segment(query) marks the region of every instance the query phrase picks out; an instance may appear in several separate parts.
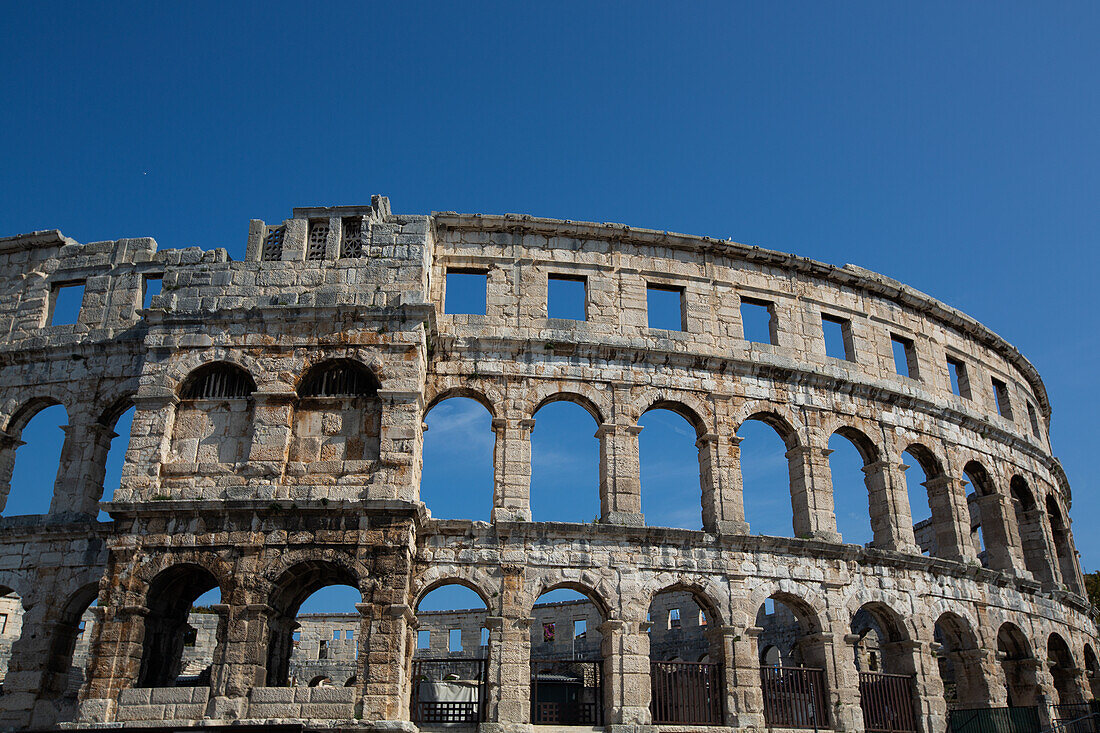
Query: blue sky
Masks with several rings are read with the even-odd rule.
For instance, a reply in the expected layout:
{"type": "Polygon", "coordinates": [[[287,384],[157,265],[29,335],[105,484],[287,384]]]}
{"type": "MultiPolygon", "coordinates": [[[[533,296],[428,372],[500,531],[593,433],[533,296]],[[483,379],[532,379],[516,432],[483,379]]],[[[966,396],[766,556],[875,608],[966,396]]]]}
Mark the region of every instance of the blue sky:
{"type": "MultiPolygon", "coordinates": [[[[1100,101],[1098,95],[1100,8],[1094,3],[692,3],[634,3],[331,4],[308,9],[276,3],[99,4],[33,3],[9,5],[0,57],[0,236],[55,227],[82,241],[153,235],[162,247],[221,246],[242,258],[249,219],[283,220],[294,206],[362,203],[375,193],[390,195],[395,211],[515,212],[644,226],[733,239],[840,264],[855,263],[900,279],[980,319],[1022,350],[1043,374],[1054,406],[1053,443],[1074,488],[1073,518],[1084,527],[1099,508],[1092,472],[1098,320],[1092,296],[1097,269],[1100,101]]],[[[594,425],[588,416],[557,407],[539,418],[535,440],[535,502],[545,482],[592,487],[594,425]],[[578,459],[554,477],[549,467],[564,454],[578,459]]],[[[643,481],[696,492],[695,458],[683,422],[654,413],[642,433],[643,481]]],[[[768,450],[746,457],[746,484],[766,486],[785,470],[768,450]]],[[[1100,537],[1077,529],[1084,568],[1100,568],[1100,537]]],[[[754,492],[748,507],[768,527],[777,510],[769,492],[754,492]]],[[[429,457],[446,455],[432,440],[448,431],[442,405],[429,416],[429,457]]],[[[485,507],[485,478],[470,477],[470,508],[485,507]]],[[[688,506],[660,507],[653,499],[645,510],[652,519],[688,506]]],[[[584,517],[594,504],[591,494],[577,489],[584,517]]],[[[452,421],[475,420],[454,407],[452,421]]]]}

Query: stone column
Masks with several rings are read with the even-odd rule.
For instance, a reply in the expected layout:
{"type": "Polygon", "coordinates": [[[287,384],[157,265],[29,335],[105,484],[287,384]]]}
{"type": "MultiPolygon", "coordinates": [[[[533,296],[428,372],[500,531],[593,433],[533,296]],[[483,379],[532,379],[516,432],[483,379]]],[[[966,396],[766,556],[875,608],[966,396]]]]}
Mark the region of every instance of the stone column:
{"type": "Polygon", "coordinates": [[[871,527],[873,534],[872,547],[911,554],[921,554],[916,544],[912,526],[912,518],[902,472],[906,466],[882,460],[863,466],[869,499],[871,527]]]}
{"type": "Polygon", "coordinates": [[[1033,574],[1046,591],[1054,589],[1057,583],[1058,573],[1054,560],[1055,552],[1048,534],[1045,530],[1046,520],[1044,511],[1038,507],[1022,512],[1023,526],[1018,527],[1025,566],[1033,565],[1033,574]]]}
{"type": "Polygon", "coordinates": [[[369,721],[404,721],[409,717],[406,669],[408,630],[415,622],[415,615],[411,608],[402,604],[379,605],[359,602],[356,607],[361,616],[359,637],[356,641],[359,652],[356,675],[363,694],[363,719],[369,721]]]}
{"type": "Polygon", "coordinates": [[[88,677],[80,695],[79,720],[83,722],[112,722],[119,691],[136,684],[142,660],[145,629],[145,618],[150,611],[145,607],[138,605],[96,606],[91,609],[95,616],[95,620],[89,654],[91,662],[88,668],[88,677]]]}
{"type": "Polygon", "coordinates": [[[831,450],[810,446],[797,446],[786,451],[789,467],[794,532],[797,537],[818,539],[830,542],[838,542],[842,539],[836,528],[831,481],[828,460],[831,450]]]}
{"type": "Polygon", "coordinates": [[[492,521],[531,521],[530,498],[531,458],[531,434],[535,423],[534,419],[494,418],[491,426],[496,436],[494,451],[494,504],[492,512],[492,521]]]}
{"type": "MultiPolygon", "coordinates": [[[[855,634],[845,633],[840,636],[841,643],[834,641],[832,645],[832,653],[828,658],[832,667],[830,679],[831,706],[833,729],[860,733],[864,730],[862,703],[859,685],[859,672],[855,662],[855,651],[862,637],[855,634]]],[[[836,627],[840,629],[848,628],[848,621],[838,619],[844,625],[836,627]]]]}
{"type": "Polygon", "coordinates": [[[745,520],[740,469],[740,438],[719,433],[706,433],[695,442],[699,452],[702,499],[703,529],[709,532],[724,534],[748,534],[748,526],[745,520]]]}
{"type": "Polygon", "coordinates": [[[219,614],[218,641],[211,676],[212,695],[234,698],[245,698],[252,687],[265,685],[270,637],[269,621],[274,612],[266,603],[237,606],[218,604],[212,607],[219,614]]]}
{"type": "Polygon", "coordinates": [[[50,511],[55,513],[70,512],[93,516],[98,515],[100,501],[104,488],[105,466],[114,431],[84,414],[75,414],[68,425],[62,428],[65,435],[50,511]]]}
{"type": "Polygon", "coordinates": [[[938,664],[933,656],[930,644],[923,641],[904,640],[882,644],[882,653],[896,661],[898,673],[914,675],[913,702],[918,728],[926,733],[935,733],[946,729],[947,711],[942,680],[939,675],[938,664]]]}
{"type": "Polygon", "coordinates": [[[641,499],[639,445],[638,437],[642,426],[605,423],[598,428],[596,435],[600,442],[600,476],[601,522],[633,526],[644,526],[644,517],[641,510],[641,499]]]}
{"type": "Polygon", "coordinates": [[[129,501],[150,500],[159,491],[161,466],[168,456],[175,417],[175,410],[179,400],[174,393],[164,390],[154,393],[140,394],[134,398],[135,411],[132,423],[131,438],[127,448],[122,473],[121,485],[115,496],[116,501],[129,501]]]}
{"type": "Polygon", "coordinates": [[[47,602],[29,603],[27,599],[23,599],[24,611],[22,622],[23,633],[11,644],[7,673],[3,681],[4,689],[0,711],[0,723],[6,730],[20,730],[28,727],[37,698],[41,693],[49,663],[50,642],[58,630],[56,620],[49,620],[45,617],[49,610],[47,602]]]}
{"type": "Polygon", "coordinates": [[[369,490],[370,498],[386,498],[418,502],[422,469],[423,427],[423,397],[421,391],[379,390],[377,394],[382,403],[379,447],[381,464],[389,469],[388,481],[373,481],[369,490]]]}
{"type": "Polygon", "coordinates": [[[761,627],[747,627],[739,636],[733,633],[733,627],[720,627],[717,631],[721,638],[725,655],[725,667],[727,710],[726,725],[736,729],[765,728],[764,708],[759,657],[759,638],[763,631],[761,627]]]}
{"type": "Polygon", "coordinates": [[[997,493],[977,497],[982,525],[981,526],[989,568],[1016,575],[1021,568],[1019,561],[1011,549],[1019,544],[1013,541],[1012,527],[1015,523],[1007,498],[997,493]]]}
{"type": "Polygon", "coordinates": [[[15,461],[15,456],[17,449],[26,443],[6,433],[0,433],[0,512],[5,507],[10,490],[10,484],[13,473],[15,461]]]}
{"type": "MultiPolygon", "coordinates": [[[[266,498],[257,494],[256,490],[264,485],[272,486],[278,482],[285,469],[291,432],[292,409],[297,396],[294,392],[268,392],[258,391],[253,393],[253,431],[246,470],[253,485],[246,490],[249,495],[258,498],[266,498]]],[[[273,490],[267,498],[276,496],[273,490]]]]}
{"type": "Polygon", "coordinates": [[[926,490],[932,514],[936,541],[936,557],[963,562],[977,562],[977,556],[970,538],[970,520],[964,490],[960,481],[953,476],[944,475],[926,480],[923,485],[926,490]]]}
{"type": "Polygon", "coordinates": [[[650,624],[644,621],[611,619],[605,622],[599,628],[602,638],[601,647],[605,671],[604,697],[605,723],[613,730],[618,726],[637,726],[650,724],[652,719],[650,708],[651,690],[648,628],[650,624]]]}
{"type": "Polygon", "coordinates": [[[483,729],[491,733],[530,727],[531,689],[530,643],[532,618],[518,615],[487,616],[486,625],[489,630],[489,648],[486,723],[482,725],[483,729]]]}

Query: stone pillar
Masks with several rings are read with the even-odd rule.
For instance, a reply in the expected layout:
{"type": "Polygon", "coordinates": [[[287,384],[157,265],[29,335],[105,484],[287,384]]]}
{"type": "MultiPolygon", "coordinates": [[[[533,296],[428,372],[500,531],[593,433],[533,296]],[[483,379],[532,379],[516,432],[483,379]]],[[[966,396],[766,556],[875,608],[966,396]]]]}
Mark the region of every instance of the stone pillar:
{"type": "Polygon", "coordinates": [[[263,498],[254,493],[259,486],[275,484],[285,469],[291,432],[292,409],[297,396],[294,392],[268,392],[258,391],[253,393],[253,433],[248,455],[247,472],[254,485],[247,490],[248,494],[256,498],[263,498]]]}
{"type": "Polygon", "coordinates": [[[602,637],[601,650],[604,661],[604,698],[605,722],[609,727],[648,725],[652,719],[650,708],[651,693],[648,622],[633,620],[613,620],[605,621],[599,628],[602,637]]]}
{"type": "Polygon", "coordinates": [[[361,616],[359,637],[356,641],[359,651],[356,674],[363,694],[363,719],[369,721],[403,721],[409,718],[408,697],[409,689],[406,683],[406,666],[409,629],[415,622],[415,614],[407,605],[397,604],[383,605],[357,602],[356,607],[361,616]]]}
{"type": "Polygon", "coordinates": [[[997,493],[978,497],[982,531],[989,568],[1016,575],[1021,569],[1021,561],[1017,559],[1013,549],[1019,544],[1013,540],[1012,528],[1015,523],[1007,498],[997,493]]]}
{"type": "Polygon", "coordinates": [[[531,434],[535,423],[534,419],[493,418],[492,428],[496,436],[494,451],[494,501],[491,521],[531,521],[530,498],[531,458],[531,434]]]}
{"type": "Polygon", "coordinates": [[[161,467],[169,452],[175,417],[175,409],[179,402],[175,394],[167,390],[156,393],[140,394],[134,398],[135,411],[132,423],[131,438],[127,448],[122,472],[121,485],[114,497],[119,501],[150,500],[159,491],[161,467]]]}
{"type": "Polygon", "coordinates": [[[923,485],[927,493],[932,515],[936,541],[936,557],[963,562],[977,562],[977,556],[970,538],[970,520],[963,486],[957,478],[945,475],[926,480],[923,485]]]}
{"type": "Polygon", "coordinates": [[[0,711],[0,724],[7,730],[19,730],[27,728],[49,664],[49,643],[57,629],[57,623],[46,619],[49,604],[44,602],[30,604],[23,598],[24,612],[22,623],[23,633],[12,642],[6,676],[3,681],[4,689],[0,711]]]}
{"type": "Polygon", "coordinates": [[[240,606],[218,604],[211,607],[219,615],[218,642],[211,674],[212,695],[234,698],[246,697],[250,688],[267,684],[266,671],[270,634],[269,621],[274,612],[268,604],[259,603],[240,606]]]}
{"type": "Polygon", "coordinates": [[[388,481],[373,481],[369,489],[370,498],[386,498],[418,502],[422,469],[423,427],[423,397],[420,391],[378,390],[378,396],[382,403],[379,454],[382,465],[391,469],[388,481]]]}
{"type": "Polygon", "coordinates": [[[10,490],[10,485],[15,463],[15,456],[17,449],[26,443],[11,435],[6,433],[0,433],[0,512],[5,506],[10,490]]]}
{"type": "Polygon", "coordinates": [[[703,527],[705,531],[722,534],[748,534],[748,526],[745,520],[740,469],[740,438],[719,433],[708,433],[698,438],[696,445],[699,450],[703,527]]]}
{"type": "Polygon", "coordinates": [[[600,476],[601,522],[634,526],[644,526],[644,517],[641,510],[641,498],[639,444],[638,437],[643,427],[636,425],[627,425],[606,423],[597,428],[596,436],[600,442],[600,476]]]}
{"type": "Polygon", "coordinates": [[[1040,582],[1046,591],[1054,589],[1057,583],[1058,571],[1054,561],[1055,551],[1048,534],[1045,530],[1046,521],[1044,510],[1037,508],[1021,511],[1023,523],[1018,528],[1025,565],[1031,568],[1036,580],[1040,582]]]}
{"type": "Polygon", "coordinates": [[[902,472],[906,466],[882,460],[864,465],[865,483],[868,491],[871,526],[873,534],[872,547],[911,554],[921,554],[915,540],[912,525],[912,518],[902,472]]]}
{"type": "MultiPolygon", "coordinates": [[[[834,729],[858,733],[864,731],[862,703],[859,685],[859,671],[855,663],[856,649],[862,638],[857,634],[846,633],[841,636],[841,643],[834,642],[830,660],[833,667],[831,679],[831,702],[830,709],[834,717],[832,721],[834,729]]],[[[849,628],[848,620],[835,619],[844,625],[835,627],[840,629],[849,628]]]]}
{"type": "Polygon", "coordinates": [[[786,451],[789,467],[794,532],[797,537],[818,539],[830,542],[838,542],[842,539],[836,528],[831,481],[828,460],[831,450],[810,446],[797,446],[786,451]]]}
{"type": "Polygon", "coordinates": [[[937,733],[946,729],[947,719],[947,710],[942,680],[939,674],[938,664],[932,652],[929,642],[904,640],[882,644],[883,656],[889,656],[897,665],[897,672],[914,675],[913,702],[918,728],[925,733],[937,733]]]}
{"type": "Polygon", "coordinates": [[[111,429],[82,414],[75,414],[68,425],[62,428],[65,434],[57,476],[53,489],[53,497],[50,509],[51,513],[66,512],[95,516],[99,513],[99,502],[104,490],[105,466],[112,438],[116,435],[111,429]]]}
{"type": "Polygon", "coordinates": [[[1005,706],[1003,688],[999,696],[994,694],[999,674],[995,653],[983,649],[973,648],[953,651],[940,651],[954,664],[957,703],[962,708],[972,708],[988,706],[1005,706]]]}
{"type": "Polygon", "coordinates": [[[530,727],[531,689],[530,643],[532,618],[526,616],[488,616],[485,623],[489,630],[489,648],[486,723],[481,728],[495,733],[499,731],[530,727]]]}
{"type": "Polygon", "coordinates": [[[759,657],[759,638],[764,629],[757,627],[747,627],[739,636],[733,633],[733,627],[720,627],[717,631],[721,639],[725,656],[725,672],[727,712],[726,725],[736,729],[765,728],[764,708],[759,657]]]}
{"type": "Polygon", "coordinates": [[[83,722],[112,722],[119,691],[136,685],[142,659],[146,617],[150,613],[146,607],[138,605],[98,606],[90,608],[95,616],[95,620],[89,654],[91,661],[88,668],[88,677],[80,695],[79,720],[83,722]]]}

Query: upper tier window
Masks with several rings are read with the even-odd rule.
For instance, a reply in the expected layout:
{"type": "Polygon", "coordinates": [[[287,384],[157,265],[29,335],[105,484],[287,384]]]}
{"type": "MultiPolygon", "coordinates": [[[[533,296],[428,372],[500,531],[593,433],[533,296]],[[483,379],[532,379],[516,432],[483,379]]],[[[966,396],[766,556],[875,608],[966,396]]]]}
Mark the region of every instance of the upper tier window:
{"type": "Polygon", "coordinates": [[[349,397],[370,395],[376,392],[378,385],[377,380],[371,372],[361,365],[348,361],[336,361],[325,363],[312,368],[303,380],[298,393],[303,397],[349,397]]]}
{"type": "Polygon", "coordinates": [[[486,315],[487,298],[487,273],[483,272],[457,269],[449,269],[446,273],[445,285],[444,312],[450,314],[486,315]]]}
{"type": "Polygon", "coordinates": [[[181,399],[228,399],[248,397],[257,387],[249,374],[239,367],[226,363],[216,363],[199,368],[189,376],[181,391],[181,399]]]}

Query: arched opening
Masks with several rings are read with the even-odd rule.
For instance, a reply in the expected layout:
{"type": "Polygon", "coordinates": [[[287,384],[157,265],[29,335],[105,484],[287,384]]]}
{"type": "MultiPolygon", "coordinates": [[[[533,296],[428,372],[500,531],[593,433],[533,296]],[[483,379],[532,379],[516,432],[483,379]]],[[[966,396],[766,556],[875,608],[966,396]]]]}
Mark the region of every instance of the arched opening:
{"type": "Polygon", "coordinates": [[[1047,644],[1047,662],[1052,678],[1057,697],[1056,705],[1072,705],[1084,702],[1076,682],[1077,672],[1068,644],[1059,634],[1055,633],[1049,636],[1047,644]]]}
{"type": "Polygon", "coordinates": [[[928,487],[930,479],[938,478],[941,472],[937,461],[930,451],[919,445],[912,445],[902,453],[903,464],[907,467],[903,473],[910,510],[915,540],[923,555],[942,557],[938,535],[943,531],[942,523],[951,523],[950,516],[937,516],[928,487]]]}
{"type": "MultiPolygon", "coordinates": [[[[101,424],[108,429],[104,436],[109,442],[103,461],[104,478],[101,502],[110,502],[120,485],[122,470],[129,445],[135,408],[128,400],[121,407],[121,413],[112,412],[105,415],[101,424]]],[[[110,521],[110,516],[101,509],[98,514],[99,521],[110,521]]]]}
{"type": "Polygon", "coordinates": [[[1087,681],[1092,699],[1100,699],[1100,663],[1091,645],[1085,643],[1084,650],[1084,665],[1087,681]]]}
{"type": "Polygon", "coordinates": [[[221,592],[213,573],[197,565],[181,564],[167,569],[158,574],[149,585],[146,601],[145,629],[142,660],[136,687],[171,687],[209,684],[207,670],[212,663],[219,616],[212,613],[209,604],[220,602],[221,592]]]}
{"type": "Polygon", "coordinates": [[[757,643],[760,650],[760,671],[765,720],[769,727],[786,728],[829,728],[828,689],[825,671],[827,652],[822,640],[819,620],[810,607],[799,599],[782,594],[775,594],[767,599],[757,611],[755,625],[759,632],[757,643]]]}
{"type": "Polygon", "coordinates": [[[901,618],[891,609],[880,603],[868,603],[859,608],[852,618],[851,632],[855,640],[853,644],[854,661],[859,674],[860,699],[865,730],[916,731],[915,684],[916,665],[901,618]]]}
{"type": "Polygon", "coordinates": [[[700,432],[698,418],[682,406],[659,402],[642,415],[638,422],[644,428],[639,436],[640,470],[642,493],[642,510],[647,525],[697,530],[702,529],[701,453],[697,443],[700,432]]]}
{"type": "Polygon", "coordinates": [[[412,657],[411,684],[411,717],[413,722],[421,725],[446,723],[455,724],[476,724],[484,720],[486,699],[487,663],[489,650],[488,605],[478,593],[456,581],[450,581],[436,586],[421,597],[416,606],[416,643],[412,657]]]}
{"type": "Polygon", "coordinates": [[[16,641],[21,637],[23,629],[24,610],[20,596],[8,588],[0,587],[0,694],[2,694],[12,656],[12,648],[16,641]]]}
{"type": "Polygon", "coordinates": [[[997,642],[997,656],[1000,660],[1003,674],[1007,700],[1010,707],[1024,707],[1039,704],[1039,687],[1037,678],[1038,664],[1022,631],[1014,624],[1009,622],[1002,625],[998,631],[997,642]]]}
{"type": "MultiPolygon", "coordinates": [[[[878,451],[870,440],[859,431],[851,428],[841,428],[832,434],[827,447],[832,451],[828,458],[837,528],[844,542],[868,546],[875,540],[870,497],[875,493],[876,487],[872,485],[873,475],[866,469],[878,461],[878,451]]],[[[887,522],[890,517],[883,517],[887,522]]]]}
{"type": "Polygon", "coordinates": [[[296,564],[286,571],[274,585],[269,604],[273,610],[269,622],[269,644],[266,685],[270,687],[304,686],[317,675],[343,679],[356,672],[360,617],[354,605],[363,601],[358,578],[351,570],[338,563],[321,560],[310,560],[296,564]]]}
{"type": "Polygon", "coordinates": [[[719,636],[705,633],[718,622],[718,616],[709,600],[688,588],[673,587],[656,593],[649,606],[650,669],[652,690],[651,711],[654,724],[707,725],[722,725],[724,718],[726,697],[721,681],[721,667],[724,661],[724,651],[719,636]],[[700,662],[672,661],[680,659],[705,659],[700,662]]]}
{"type": "Polygon", "coordinates": [[[1049,583],[1053,581],[1046,559],[1046,544],[1039,511],[1032,492],[1026,481],[1020,475],[1014,475],[1010,482],[1010,494],[1022,548],[1023,558],[1026,568],[1038,580],[1049,583]]]}
{"type": "Polygon", "coordinates": [[[435,518],[489,521],[493,507],[495,438],[492,426],[492,415],[482,403],[467,397],[450,397],[431,406],[425,418],[423,461],[420,497],[435,518]]]}
{"type": "Polygon", "coordinates": [[[594,433],[600,422],[586,408],[572,402],[557,400],[541,406],[535,411],[536,427],[531,436],[531,484],[530,497],[532,517],[535,521],[550,521],[583,523],[597,520],[600,516],[599,440],[594,433]]]}
{"type": "Polygon", "coordinates": [[[1080,591],[1077,581],[1076,565],[1068,531],[1058,504],[1054,497],[1048,495],[1046,499],[1047,514],[1063,584],[1075,593],[1080,591]]]}
{"type": "Polygon", "coordinates": [[[309,681],[307,687],[325,687],[332,686],[332,679],[326,675],[322,674],[316,676],[309,681]]]}
{"type": "Polygon", "coordinates": [[[587,595],[571,588],[560,587],[542,594],[536,601],[532,610],[531,645],[531,683],[532,723],[548,725],[577,725],[598,726],[603,724],[603,640],[600,629],[606,618],[599,605],[587,595]]]}
{"type": "Polygon", "coordinates": [[[989,701],[989,691],[982,671],[980,659],[981,652],[976,639],[968,623],[960,617],[951,613],[945,613],[939,617],[934,626],[934,653],[943,687],[945,702],[949,711],[957,709],[979,708],[987,706],[989,701]]]}
{"type": "Polygon", "coordinates": [[[312,367],[303,377],[297,391],[299,397],[294,407],[287,470],[288,477],[296,483],[316,483],[316,474],[362,475],[370,472],[379,456],[382,406],[377,394],[380,384],[374,374],[363,365],[352,360],[341,359],[322,362],[312,367]]]}
{"type": "Polygon", "coordinates": [[[994,492],[992,480],[984,467],[974,461],[969,461],[964,468],[964,475],[971,488],[967,495],[967,503],[970,520],[970,539],[980,562],[983,567],[989,567],[991,559],[987,550],[987,541],[986,532],[982,522],[986,519],[982,514],[981,497],[992,496],[994,492]]]}
{"type": "Polygon", "coordinates": [[[52,713],[56,716],[52,721],[36,720],[35,725],[45,725],[57,722],[76,720],[78,693],[84,683],[90,640],[95,619],[90,607],[96,606],[97,584],[90,584],[75,593],[60,610],[53,626],[42,687],[39,695],[41,699],[51,701],[52,713]]]}
{"type": "Polygon", "coordinates": [[[50,510],[58,475],[68,419],[65,408],[59,404],[51,404],[46,401],[34,401],[13,417],[5,440],[0,443],[0,489],[3,493],[3,516],[47,514],[50,510]]]}
{"type": "Polygon", "coordinates": [[[792,482],[792,464],[786,453],[795,445],[793,433],[781,422],[769,415],[753,415],[737,429],[742,480],[745,518],[753,534],[786,537],[795,536],[791,486],[792,482]]]}
{"type": "MultiPolygon", "coordinates": [[[[230,363],[216,362],[196,369],[183,383],[172,432],[169,463],[174,464],[200,464],[222,466],[225,472],[232,472],[235,465],[247,461],[250,452],[254,410],[253,394],[256,388],[253,378],[240,367],[230,363]]],[[[165,477],[166,484],[170,485],[191,480],[193,472],[169,472],[165,477]]]]}

